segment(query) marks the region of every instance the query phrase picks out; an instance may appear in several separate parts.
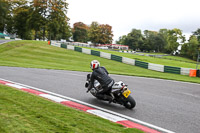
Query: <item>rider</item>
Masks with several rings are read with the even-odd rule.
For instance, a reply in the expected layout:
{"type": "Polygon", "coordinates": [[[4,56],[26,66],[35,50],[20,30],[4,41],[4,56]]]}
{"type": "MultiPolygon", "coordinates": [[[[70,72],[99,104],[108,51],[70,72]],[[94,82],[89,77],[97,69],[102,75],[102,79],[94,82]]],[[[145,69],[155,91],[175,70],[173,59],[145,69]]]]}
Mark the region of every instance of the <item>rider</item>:
{"type": "Polygon", "coordinates": [[[102,88],[102,89],[97,92],[96,95],[98,97],[102,99],[107,100],[110,102],[108,103],[112,102],[113,98],[113,97],[109,95],[104,95],[110,93],[113,85],[114,84],[114,80],[110,77],[107,75],[109,74],[105,67],[100,67],[100,65],[99,61],[95,60],[92,60],[90,66],[91,64],[91,68],[93,71],[91,77],[91,81],[89,86],[88,89],[89,90],[94,87],[94,80],[96,80],[101,84],[102,88]]]}

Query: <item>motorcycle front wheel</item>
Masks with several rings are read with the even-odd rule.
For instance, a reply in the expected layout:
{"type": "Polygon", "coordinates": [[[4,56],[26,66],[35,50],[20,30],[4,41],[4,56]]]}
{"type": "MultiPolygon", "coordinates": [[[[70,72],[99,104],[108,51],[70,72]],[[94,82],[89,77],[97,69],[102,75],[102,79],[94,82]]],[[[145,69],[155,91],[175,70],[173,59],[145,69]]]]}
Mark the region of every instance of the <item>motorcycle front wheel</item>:
{"type": "Polygon", "coordinates": [[[129,109],[131,109],[135,107],[136,105],[136,103],[134,99],[130,96],[126,99],[126,102],[124,104],[125,107],[129,109]]]}

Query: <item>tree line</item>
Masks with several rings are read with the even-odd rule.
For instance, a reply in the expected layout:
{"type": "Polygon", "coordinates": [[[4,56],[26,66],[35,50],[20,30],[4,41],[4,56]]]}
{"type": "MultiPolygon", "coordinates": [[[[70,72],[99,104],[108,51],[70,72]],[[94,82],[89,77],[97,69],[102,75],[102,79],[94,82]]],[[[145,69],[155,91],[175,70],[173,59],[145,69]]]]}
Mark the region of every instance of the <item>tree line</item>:
{"type": "Polygon", "coordinates": [[[74,23],[72,31],[73,36],[73,40],[77,42],[85,42],[85,43],[89,41],[93,43],[94,44],[111,44],[113,39],[112,40],[113,36],[112,31],[112,26],[111,26],[107,24],[100,24],[97,22],[92,22],[91,25],[87,25],[82,22],[76,22],[78,23],[74,23]]]}
{"type": "Polygon", "coordinates": [[[197,55],[199,50],[200,50],[200,29],[195,30],[187,42],[185,37],[180,29],[175,28],[173,29],[161,29],[157,32],[158,31],[153,31],[145,30],[142,35],[142,31],[139,29],[132,29],[131,32],[126,35],[119,37],[118,41],[116,41],[117,44],[128,45],[131,49],[136,50],[138,50],[144,52],[152,52],[150,51],[172,54],[176,54],[195,60],[197,59],[197,55]],[[181,50],[179,50],[179,47],[181,47],[181,50]]]}
{"type": "Polygon", "coordinates": [[[69,19],[67,16],[68,3],[64,0],[31,0],[33,1],[27,0],[0,0],[0,32],[5,32],[11,35],[16,35],[22,39],[40,39],[47,40],[45,39],[54,40],[59,40],[61,39],[70,40],[72,37],[74,41],[83,42],[87,42],[89,41],[95,44],[101,44],[112,43],[112,39],[113,35],[111,26],[107,24],[99,24],[98,22],[94,22],[93,21],[91,25],[87,25],[81,22],[75,23],[71,29],[69,23],[69,19]]]}
{"type": "Polygon", "coordinates": [[[65,15],[67,14],[68,4],[64,1],[66,0],[31,0],[33,1],[27,0],[0,0],[0,32],[5,32],[12,35],[12,34],[16,34],[18,36],[23,39],[47,39],[45,38],[56,40],[56,39],[67,38],[71,37],[71,29],[69,25],[69,18],[65,15]]]}

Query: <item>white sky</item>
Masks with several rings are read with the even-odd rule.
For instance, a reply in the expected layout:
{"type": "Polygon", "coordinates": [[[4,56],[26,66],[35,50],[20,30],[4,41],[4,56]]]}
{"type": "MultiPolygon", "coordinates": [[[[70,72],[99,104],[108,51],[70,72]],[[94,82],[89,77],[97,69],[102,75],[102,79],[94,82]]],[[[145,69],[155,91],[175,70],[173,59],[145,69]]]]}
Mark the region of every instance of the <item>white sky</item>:
{"type": "Polygon", "coordinates": [[[112,30],[114,35],[113,40],[116,41],[119,37],[123,35],[127,35],[133,28],[144,30],[150,30],[159,31],[159,29],[165,28],[170,29],[177,28],[181,29],[183,33],[187,36],[193,32],[200,28],[200,0],[67,0],[68,5],[68,13],[67,15],[70,19],[70,24],[72,27],[74,23],[78,22],[82,22],[88,25],[90,25],[94,20],[101,24],[108,24],[112,26],[112,30]]]}

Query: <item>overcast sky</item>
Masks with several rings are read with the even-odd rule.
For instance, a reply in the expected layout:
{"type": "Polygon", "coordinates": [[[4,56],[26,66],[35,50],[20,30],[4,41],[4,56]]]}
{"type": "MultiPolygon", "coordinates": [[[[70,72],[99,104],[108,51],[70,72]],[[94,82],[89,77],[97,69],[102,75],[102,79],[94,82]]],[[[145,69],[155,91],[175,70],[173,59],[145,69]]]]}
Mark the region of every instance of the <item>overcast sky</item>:
{"type": "Polygon", "coordinates": [[[119,36],[126,35],[134,28],[143,30],[150,30],[159,31],[159,29],[165,28],[170,29],[177,28],[181,29],[184,34],[188,36],[188,34],[192,34],[192,32],[197,30],[200,26],[200,0],[67,0],[68,4],[69,4],[68,8],[68,13],[67,15],[70,19],[70,24],[72,27],[74,23],[78,22],[82,22],[89,25],[94,21],[96,21],[100,24],[108,24],[112,26],[112,30],[114,35],[114,41],[118,40],[119,36]]]}

